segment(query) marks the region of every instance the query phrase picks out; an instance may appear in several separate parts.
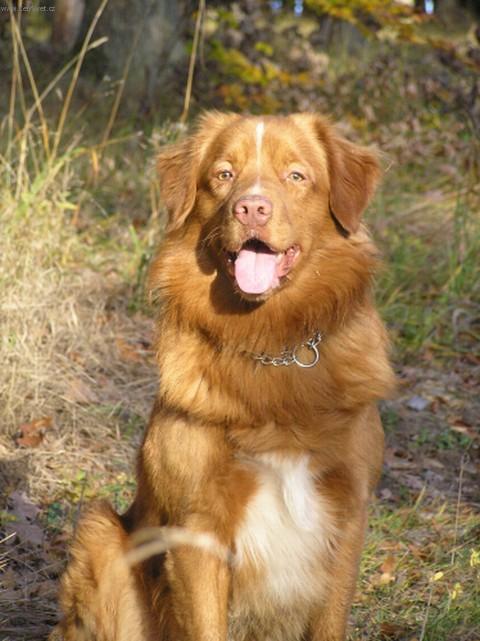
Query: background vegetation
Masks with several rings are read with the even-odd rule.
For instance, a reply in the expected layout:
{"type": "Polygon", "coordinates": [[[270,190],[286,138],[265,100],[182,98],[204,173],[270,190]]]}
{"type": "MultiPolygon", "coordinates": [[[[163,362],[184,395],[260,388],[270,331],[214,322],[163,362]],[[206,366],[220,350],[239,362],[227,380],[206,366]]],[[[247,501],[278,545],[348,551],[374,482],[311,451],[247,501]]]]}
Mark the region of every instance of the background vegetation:
{"type": "Polygon", "coordinates": [[[360,142],[376,143],[383,153],[385,182],[365,217],[386,258],[377,285],[378,304],[390,329],[400,385],[397,397],[381,406],[388,440],[384,478],[372,510],[371,526],[352,618],[351,640],[480,641],[479,391],[480,255],[479,179],[480,147],[480,32],[475,2],[415,2],[416,8],[393,0],[339,0],[204,2],[57,0],[32,2],[0,2],[0,323],[0,641],[44,639],[57,617],[55,591],[81,505],[94,496],[108,497],[120,511],[127,506],[134,488],[133,461],[157,384],[151,346],[153,313],[144,298],[143,283],[148,262],[162,235],[164,217],[152,167],[156,151],[163,144],[182,135],[194,115],[206,107],[267,114],[309,110],[331,113],[345,135],[360,142]]]}

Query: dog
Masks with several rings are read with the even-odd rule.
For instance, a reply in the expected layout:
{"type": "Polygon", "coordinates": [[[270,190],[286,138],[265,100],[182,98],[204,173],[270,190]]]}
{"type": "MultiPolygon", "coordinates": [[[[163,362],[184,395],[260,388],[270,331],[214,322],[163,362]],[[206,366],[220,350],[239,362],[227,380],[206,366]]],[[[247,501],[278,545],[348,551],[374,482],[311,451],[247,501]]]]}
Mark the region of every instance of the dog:
{"type": "Polygon", "coordinates": [[[344,641],[366,527],[368,502],[380,474],[383,456],[383,433],[376,403],[392,393],[394,378],[388,359],[388,337],[373,304],[372,283],[379,255],[360,219],[381,177],[376,153],[343,139],[326,118],[312,113],[262,117],[206,112],[190,137],[163,149],[157,161],[162,193],[169,218],[165,238],[150,271],[149,290],[161,299],[156,348],[160,377],[158,394],[139,455],[136,498],[127,513],[119,517],[107,503],[94,504],[81,519],[61,589],[62,620],[52,638],[79,641],[344,641]],[[141,532],[176,531],[185,535],[132,563],[128,558],[141,532]]]}

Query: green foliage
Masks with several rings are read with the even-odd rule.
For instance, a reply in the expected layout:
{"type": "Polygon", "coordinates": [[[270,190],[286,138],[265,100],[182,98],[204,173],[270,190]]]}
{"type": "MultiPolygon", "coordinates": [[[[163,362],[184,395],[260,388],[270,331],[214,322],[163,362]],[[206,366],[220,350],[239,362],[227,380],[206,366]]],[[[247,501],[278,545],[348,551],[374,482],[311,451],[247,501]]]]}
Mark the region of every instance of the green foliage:
{"type": "MultiPolygon", "coordinates": [[[[298,95],[308,87],[312,92],[323,93],[337,71],[345,49],[347,53],[348,76],[356,75],[356,70],[352,68],[352,50],[361,56],[354,64],[361,64],[361,58],[371,45],[367,41],[385,44],[385,50],[404,44],[419,46],[419,56],[427,57],[436,51],[453,65],[458,64],[465,69],[478,71],[477,57],[471,54],[471,47],[457,38],[448,38],[432,19],[416,12],[409,5],[391,0],[307,0],[305,14],[299,18],[285,12],[271,14],[266,6],[256,8],[254,21],[249,13],[242,13],[241,6],[235,5],[235,11],[213,7],[208,10],[204,39],[204,58],[209,77],[199,74],[199,90],[205,103],[241,110],[272,112],[294,108],[298,95]]],[[[438,98],[442,98],[444,87],[438,87],[438,98]]],[[[406,104],[397,103],[396,108],[405,110],[406,104]]]]}
{"type": "MultiPolygon", "coordinates": [[[[85,470],[79,470],[74,477],[64,482],[64,487],[61,497],[62,501],[66,500],[73,505],[82,502],[97,499],[108,499],[120,511],[124,511],[132,501],[133,495],[136,485],[133,477],[124,473],[120,473],[106,483],[102,474],[87,473],[85,470]]],[[[52,518],[59,510],[59,506],[58,502],[53,502],[50,509],[52,518]]]]}
{"type": "Polygon", "coordinates": [[[386,638],[401,639],[423,638],[429,641],[473,640],[476,636],[468,636],[480,630],[480,566],[477,534],[480,523],[478,515],[460,504],[455,511],[445,504],[421,506],[419,499],[415,502],[393,507],[378,504],[373,507],[370,522],[370,528],[362,561],[360,584],[353,610],[355,630],[352,634],[351,639],[365,638],[359,635],[367,628],[369,641],[379,641],[386,638]],[[372,599],[379,605],[375,608],[371,607],[372,599]]]}
{"type": "Polygon", "coordinates": [[[381,407],[381,415],[384,431],[388,434],[393,432],[397,426],[399,422],[399,417],[396,411],[392,408],[386,407],[381,407]]]}
{"type": "Polygon", "coordinates": [[[451,450],[459,448],[465,450],[472,444],[472,440],[467,434],[463,434],[453,431],[449,428],[443,430],[438,434],[432,432],[431,428],[425,427],[419,430],[412,443],[412,447],[420,447],[427,443],[434,445],[436,449],[443,450],[451,450]]]}
{"type": "Polygon", "coordinates": [[[267,55],[265,56],[272,57],[274,54],[274,49],[269,43],[260,41],[255,43],[255,50],[262,54],[267,55]]]}
{"type": "Polygon", "coordinates": [[[208,35],[205,39],[205,57],[208,61],[209,73],[208,78],[199,77],[200,91],[210,93],[215,86],[215,94],[209,102],[215,106],[255,112],[274,113],[284,108],[286,103],[284,92],[307,86],[310,81],[309,73],[304,70],[295,70],[285,63],[286,50],[280,19],[272,37],[268,33],[264,38],[256,36],[254,44],[250,47],[244,38],[243,29],[245,16],[221,9],[209,8],[206,31],[208,35]],[[241,42],[240,46],[232,46],[225,34],[229,33],[233,22],[236,26],[236,36],[241,42]]]}
{"type": "Polygon", "coordinates": [[[311,9],[323,15],[328,15],[332,17],[350,22],[356,25],[361,25],[365,22],[366,18],[374,19],[375,23],[383,25],[396,23],[401,19],[411,19],[414,14],[410,7],[395,0],[306,0],[306,6],[311,9]]]}
{"type": "Polygon", "coordinates": [[[269,74],[259,66],[252,64],[244,54],[236,49],[226,48],[217,40],[211,41],[211,53],[212,59],[218,63],[225,74],[237,77],[239,81],[248,84],[253,84],[266,85],[269,81],[273,79],[272,74],[269,74]]]}
{"type": "Polygon", "coordinates": [[[424,217],[414,226],[419,230],[414,235],[402,225],[388,230],[386,237],[388,257],[388,268],[382,273],[378,286],[379,301],[388,324],[395,331],[395,341],[405,355],[417,353],[422,349],[432,349],[440,354],[452,355],[452,348],[458,352],[469,352],[479,340],[474,328],[475,306],[480,299],[477,261],[480,254],[480,224],[473,204],[463,199],[453,192],[449,210],[443,212],[441,227],[432,237],[432,228],[439,213],[435,208],[422,214],[428,216],[430,225],[426,226],[424,217]]]}

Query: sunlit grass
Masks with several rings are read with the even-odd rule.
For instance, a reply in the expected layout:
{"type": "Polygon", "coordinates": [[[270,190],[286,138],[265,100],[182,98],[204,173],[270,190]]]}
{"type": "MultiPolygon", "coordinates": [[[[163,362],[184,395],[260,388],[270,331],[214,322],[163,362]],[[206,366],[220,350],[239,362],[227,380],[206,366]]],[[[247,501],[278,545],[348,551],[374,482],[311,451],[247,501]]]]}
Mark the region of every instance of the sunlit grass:
{"type": "Polygon", "coordinates": [[[368,631],[367,639],[374,641],[386,638],[429,641],[476,641],[480,634],[480,549],[479,544],[480,516],[467,506],[441,503],[426,506],[412,505],[390,507],[378,502],[372,507],[369,532],[362,560],[361,575],[354,608],[355,631],[350,639],[364,639],[359,633],[368,631]]]}
{"type": "MultiPolygon", "coordinates": [[[[480,195],[473,185],[470,189],[453,189],[447,185],[436,191],[433,182],[431,196],[425,193],[425,181],[417,193],[396,191],[394,182],[390,180],[376,204],[372,216],[374,228],[379,228],[378,238],[386,261],[377,283],[377,299],[385,319],[392,333],[398,356],[402,358],[428,351],[436,356],[448,358],[474,351],[480,337],[478,323],[478,307],[480,303],[480,285],[478,259],[480,252],[480,221],[478,214],[480,195]]],[[[411,189],[419,185],[413,177],[411,189]]]]}

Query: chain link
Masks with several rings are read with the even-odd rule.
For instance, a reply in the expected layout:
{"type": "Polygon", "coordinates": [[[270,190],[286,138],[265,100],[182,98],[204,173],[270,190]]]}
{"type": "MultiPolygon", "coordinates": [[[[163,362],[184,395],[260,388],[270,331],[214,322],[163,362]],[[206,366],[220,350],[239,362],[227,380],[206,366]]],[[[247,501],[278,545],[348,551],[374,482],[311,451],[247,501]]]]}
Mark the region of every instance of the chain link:
{"type": "Polygon", "coordinates": [[[264,365],[272,365],[273,367],[288,366],[295,364],[300,367],[305,368],[310,368],[315,366],[319,360],[319,351],[317,347],[322,340],[322,335],[320,331],[316,331],[314,335],[306,341],[291,349],[286,349],[281,352],[279,356],[272,356],[265,353],[248,353],[252,358],[264,365]],[[312,351],[313,355],[312,361],[306,363],[300,359],[296,353],[303,347],[312,351]]]}

